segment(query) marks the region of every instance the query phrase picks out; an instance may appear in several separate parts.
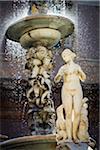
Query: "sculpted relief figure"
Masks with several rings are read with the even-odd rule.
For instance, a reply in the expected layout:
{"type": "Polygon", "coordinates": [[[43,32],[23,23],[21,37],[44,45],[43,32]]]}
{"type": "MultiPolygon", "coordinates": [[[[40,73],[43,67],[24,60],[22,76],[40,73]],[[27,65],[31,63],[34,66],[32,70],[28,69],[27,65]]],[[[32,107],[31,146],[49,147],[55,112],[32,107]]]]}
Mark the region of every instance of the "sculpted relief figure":
{"type": "Polygon", "coordinates": [[[42,46],[38,46],[37,49],[37,53],[36,51],[35,57],[42,61],[42,65],[40,66],[40,70],[39,74],[41,74],[45,77],[43,78],[49,78],[49,74],[51,70],[53,67],[51,62],[52,58],[52,52],[51,51],[46,49],[46,48],[42,46]]]}
{"type": "Polygon", "coordinates": [[[51,70],[53,67],[51,60],[52,62],[52,53],[51,51],[46,49],[46,48],[42,46],[38,46],[37,48],[30,48],[28,52],[27,51],[26,59],[27,57],[26,69],[29,69],[32,73],[32,78],[34,78],[39,74],[43,75],[45,79],[46,78],[48,78],[51,76],[49,75],[51,70]]]}
{"type": "Polygon", "coordinates": [[[29,119],[29,125],[32,130],[33,133],[31,134],[37,134],[37,130],[43,134],[43,132],[48,133],[53,133],[55,130],[54,125],[55,127],[55,115],[54,104],[51,97],[51,85],[50,74],[53,67],[52,56],[53,58],[51,50],[48,50],[46,47],[42,46],[38,46],[36,47],[31,47],[28,51],[26,55],[26,60],[27,60],[25,68],[28,70],[30,76],[29,79],[29,89],[28,89],[26,94],[27,96],[29,109],[28,113],[29,119]],[[45,127],[45,130],[41,125],[42,123],[45,127]],[[30,118],[34,121],[31,121],[30,123],[30,118]],[[34,129],[36,127],[36,131],[35,133],[34,129]],[[37,128],[36,125],[38,126],[37,128]]]}
{"type": "Polygon", "coordinates": [[[37,106],[39,106],[43,104],[48,103],[46,102],[50,99],[51,87],[50,74],[52,67],[53,69],[52,59],[53,55],[52,57],[52,52],[45,47],[41,46],[37,46],[36,48],[30,48],[27,53],[26,57],[27,61],[26,65],[26,69],[30,70],[30,75],[31,75],[29,83],[31,86],[32,87],[28,90],[27,95],[27,97],[30,103],[36,103],[37,106]]]}
{"type": "Polygon", "coordinates": [[[63,111],[64,107],[63,109],[63,105],[60,105],[57,109],[56,114],[57,112],[57,119],[56,123],[57,135],[56,137],[57,141],[62,140],[66,140],[67,136],[67,134],[66,129],[64,116],[63,111]]]}
{"type": "Polygon", "coordinates": [[[85,74],[82,70],[80,66],[73,61],[76,56],[75,52],[74,54],[70,49],[65,49],[62,53],[62,57],[65,62],[65,66],[64,64],[59,70],[57,74],[54,79],[54,80],[56,83],[63,79],[63,84],[61,93],[62,99],[62,104],[64,108],[65,112],[65,123],[66,131],[68,138],[69,141],[72,141],[72,138],[76,143],[78,140],[77,134],[80,120],[80,119],[82,104],[83,95],[82,88],[80,84],[80,80],[83,81],[86,79],[86,75],[85,74]],[[72,111],[74,111],[74,119],[72,122],[72,111]]]}
{"type": "Polygon", "coordinates": [[[80,141],[85,142],[89,141],[88,125],[88,109],[87,111],[88,107],[88,104],[86,102],[88,101],[88,97],[87,99],[86,97],[82,99],[82,105],[80,117],[80,120],[78,132],[78,137],[80,141]]]}

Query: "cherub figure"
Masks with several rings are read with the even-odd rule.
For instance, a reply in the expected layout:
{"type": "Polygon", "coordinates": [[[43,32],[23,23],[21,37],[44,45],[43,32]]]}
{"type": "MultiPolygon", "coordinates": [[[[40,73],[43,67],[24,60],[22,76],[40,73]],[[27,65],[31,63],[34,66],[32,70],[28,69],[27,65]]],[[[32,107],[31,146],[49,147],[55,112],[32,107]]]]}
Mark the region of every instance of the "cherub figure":
{"type": "Polygon", "coordinates": [[[52,60],[52,52],[51,51],[46,49],[46,48],[42,46],[38,46],[37,49],[37,53],[36,51],[35,57],[42,61],[43,65],[40,66],[40,75],[41,73],[44,77],[45,78],[49,78],[50,77],[49,73],[53,67],[51,60],[52,60]]]}
{"type": "Polygon", "coordinates": [[[89,140],[88,127],[88,119],[87,115],[88,117],[88,112],[87,107],[88,109],[88,104],[86,103],[88,100],[88,98],[83,98],[82,102],[82,106],[80,118],[80,122],[78,132],[78,137],[80,141],[84,142],[88,142],[89,140]]]}
{"type": "Polygon", "coordinates": [[[43,75],[46,79],[50,77],[49,72],[50,74],[50,72],[53,67],[51,60],[52,62],[52,53],[51,51],[46,49],[46,48],[42,46],[38,46],[37,48],[30,48],[27,53],[26,57],[27,61],[26,65],[26,69],[30,70],[32,72],[32,76],[30,77],[34,78],[39,74],[43,75]]]}
{"type": "Polygon", "coordinates": [[[65,116],[66,116],[65,120],[67,134],[68,136],[68,140],[71,141],[72,141],[72,137],[75,142],[79,141],[78,140],[77,134],[80,118],[81,108],[82,104],[83,94],[80,82],[80,80],[83,81],[86,79],[86,75],[85,74],[82,70],[80,66],[73,61],[76,56],[75,52],[74,54],[70,49],[65,49],[62,53],[62,57],[66,64],[61,67],[58,72],[54,79],[54,80],[56,83],[60,81],[63,77],[63,85],[61,94],[62,98],[62,102],[65,112],[65,116]],[[74,112],[74,119],[72,123],[72,120],[72,109],[74,112]]]}
{"type": "Polygon", "coordinates": [[[57,111],[57,119],[56,124],[57,136],[56,137],[57,141],[64,140],[66,140],[67,136],[66,128],[65,123],[64,115],[63,110],[63,105],[60,105],[57,109],[56,113],[57,111]]]}
{"type": "Polygon", "coordinates": [[[28,50],[26,53],[26,59],[28,60],[34,58],[34,53],[35,55],[36,49],[33,47],[32,47],[29,49],[28,50]]]}

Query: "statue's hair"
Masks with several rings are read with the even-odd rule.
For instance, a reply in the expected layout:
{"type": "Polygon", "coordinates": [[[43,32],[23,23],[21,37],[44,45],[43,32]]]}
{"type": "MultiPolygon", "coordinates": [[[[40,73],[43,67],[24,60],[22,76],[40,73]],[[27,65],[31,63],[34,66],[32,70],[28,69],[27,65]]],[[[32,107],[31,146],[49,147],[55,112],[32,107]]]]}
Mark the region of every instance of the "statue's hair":
{"type": "Polygon", "coordinates": [[[65,49],[62,53],[62,58],[66,53],[67,56],[72,58],[76,57],[76,54],[69,49],[65,49]]]}

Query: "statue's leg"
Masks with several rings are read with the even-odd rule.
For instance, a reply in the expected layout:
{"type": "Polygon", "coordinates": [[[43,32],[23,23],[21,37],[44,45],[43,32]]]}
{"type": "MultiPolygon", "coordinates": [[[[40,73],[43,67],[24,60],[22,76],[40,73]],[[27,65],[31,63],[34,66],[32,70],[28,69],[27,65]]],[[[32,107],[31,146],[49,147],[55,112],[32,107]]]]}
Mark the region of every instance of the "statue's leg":
{"type": "Polygon", "coordinates": [[[73,138],[76,143],[78,139],[77,136],[78,129],[80,118],[81,109],[82,103],[82,92],[77,93],[76,96],[75,94],[73,98],[74,106],[74,114],[73,127],[73,138]]]}
{"type": "Polygon", "coordinates": [[[68,137],[68,140],[72,140],[72,96],[67,92],[62,90],[62,100],[65,112],[66,118],[65,125],[66,123],[66,129],[68,137]]]}

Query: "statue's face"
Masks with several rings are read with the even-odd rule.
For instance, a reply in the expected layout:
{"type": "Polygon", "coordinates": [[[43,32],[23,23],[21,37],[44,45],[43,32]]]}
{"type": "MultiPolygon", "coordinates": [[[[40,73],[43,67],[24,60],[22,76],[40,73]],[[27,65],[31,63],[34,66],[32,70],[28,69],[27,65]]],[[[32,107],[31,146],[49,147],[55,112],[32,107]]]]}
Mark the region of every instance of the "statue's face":
{"type": "Polygon", "coordinates": [[[62,52],[62,57],[65,62],[67,62],[71,60],[73,60],[76,55],[76,54],[71,51],[72,50],[66,49],[62,52]]]}
{"type": "Polygon", "coordinates": [[[47,55],[47,49],[44,47],[38,47],[38,49],[37,56],[42,59],[43,58],[47,55]]]}
{"type": "Polygon", "coordinates": [[[65,54],[63,54],[62,57],[65,62],[67,62],[71,60],[71,57],[65,54]]]}

